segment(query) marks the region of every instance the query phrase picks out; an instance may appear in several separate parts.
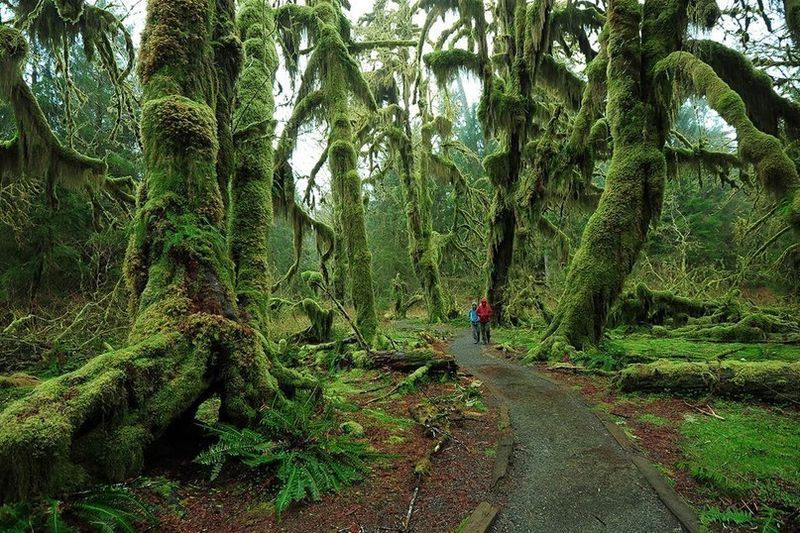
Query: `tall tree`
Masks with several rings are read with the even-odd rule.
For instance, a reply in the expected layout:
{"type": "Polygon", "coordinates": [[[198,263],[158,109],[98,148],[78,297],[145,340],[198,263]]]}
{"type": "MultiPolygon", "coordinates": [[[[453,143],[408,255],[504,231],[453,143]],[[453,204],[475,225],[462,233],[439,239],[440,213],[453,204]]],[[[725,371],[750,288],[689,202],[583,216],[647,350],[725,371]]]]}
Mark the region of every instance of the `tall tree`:
{"type": "Polygon", "coordinates": [[[507,294],[521,209],[530,207],[519,205],[517,199],[526,165],[526,149],[539,133],[541,126],[537,123],[540,115],[534,95],[537,86],[552,88],[570,107],[577,107],[583,83],[553,58],[551,46],[557,36],[569,34],[585,37],[584,27],[596,24],[591,12],[569,5],[562,13],[560,26],[554,23],[554,3],[549,0],[539,0],[531,4],[523,0],[505,0],[497,3],[493,16],[495,36],[493,58],[490,62],[487,43],[489,32],[483,2],[430,2],[429,25],[439,10],[457,10],[461,17],[452,30],[448,30],[438,44],[443,47],[451,32],[456,40],[465,34],[477,52],[456,48],[437,50],[425,56],[425,61],[443,85],[465,70],[474,72],[484,84],[478,113],[486,136],[497,139],[499,148],[485,159],[484,165],[494,190],[494,197],[487,222],[489,229],[486,265],[486,289],[499,321],[506,320],[505,305],[509,299],[507,294]]]}
{"type": "MultiPolygon", "coordinates": [[[[713,13],[699,21],[712,27],[720,11],[712,1],[705,1],[702,9],[687,0],[646,0],[643,6],[627,0],[613,0],[611,4],[606,28],[608,63],[606,83],[608,91],[606,114],[613,139],[613,152],[604,190],[598,208],[585,228],[579,249],[571,264],[564,293],[540,349],[540,354],[557,356],[595,344],[601,339],[607,316],[636,260],[652,224],[660,212],[667,166],[664,154],[674,109],[691,93],[705,95],[711,107],[736,129],[741,163],[754,166],[757,175],[765,187],[786,201],[790,227],[798,228],[797,170],[776,138],[757,129],[748,115],[757,116],[757,105],[774,96],[770,86],[763,91],[743,93],[755,105],[747,106],[741,96],[720,78],[734,73],[721,69],[717,71],[685,50],[690,6],[700,13],[713,13]]],[[[710,55],[722,53],[738,58],[739,54],[723,47],[710,55]]],[[[591,83],[583,99],[591,101],[591,83]]],[[[742,71],[734,76],[753,76],[751,72],[742,71]]],[[[780,109],[772,105],[772,111],[780,114],[780,109]]]]}
{"type": "MultiPolygon", "coordinates": [[[[82,368],[43,383],[28,396],[0,411],[0,501],[23,500],[35,495],[67,491],[92,479],[119,481],[142,469],[145,448],[178,420],[190,419],[197,405],[213,393],[221,395],[221,418],[237,424],[253,424],[264,406],[286,401],[273,369],[264,337],[244,315],[236,300],[235,271],[226,236],[226,213],[218,174],[219,150],[227,146],[218,137],[231,129],[220,128],[216,108],[219,95],[238,74],[239,40],[234,32],[233,0],[214,3],[185,0],[150,0],[139,60],[139,74],[144,92],[141,125],[146,177],[139,193],[137,214],[126,260],[126,273],[131,289],[135,318],[127,347],[98,356],[82,368]],[[213,46],[225,41],[228,53],[237,54],[221,64],[213,46]]],[[[10,50],[6,43],[19,43],[10,29],[2,28],[0,55],[4,73],[18,73],[23,55],[17,46],[10,50]]]]}
{"type": "MultiPolygon", "coordinates": [[[[334,202],[334,217],[341,226],[337,228],[337,243],[341,243],[347,258],[352,300],[356,310],[356,323],[366,340],[373,339],[378,328],[372,274],[372,257],[367,244],[362,184],[357,168],[357,158],[350,106],[351,95],[374,111],[376,107],[374,98],[350,50],[350,29],[339,0],[321,0],[312,6],[287,5],[279,10],[277,20],[285,32],[297,35],[303,30],[307,31],[313,43],[313,50],[303,75],[294,114],[290,121],[296,128],[322,109],[330,131],[328,141],[327,156],[332,178],[332,194],[334,202]]],[[[289,36],[284,39],[286,45],[295,37],[289,36]]]]}
{"type": "Polygon", "coordinates": [[[408,50],[416,44],[418,31],[413,22],[414,11],[408,1],[397,2],[397,9],[389,10],[384,2],[379,2],[372,13],[366,17],[367,27],[360,30],[369,37],[392,38],[399,45],[397,49],[379,50],[374,61],[380,64],[371,79],[382,99],[382,103],[387,105],[383,128],[391,146],[388,165],[398,170],[405,206],[409,257],[420,282],[425,299],[429,322],[444,322],[452,310],[452,301],[446,297],[442,285],[440,270],[440,245],[442,240],[433,227],[433,205],[430,189],[430,180],[434,177],[430,162],[433,152],[434,120],[429,110],[427,90],[423,89],[420,95],[413,95],[414,83],[421,74],[419,70],[421,66],[408,50]],[[419,105],[420,134],[415,135],[412,128],[412,97],[419,105]]]}

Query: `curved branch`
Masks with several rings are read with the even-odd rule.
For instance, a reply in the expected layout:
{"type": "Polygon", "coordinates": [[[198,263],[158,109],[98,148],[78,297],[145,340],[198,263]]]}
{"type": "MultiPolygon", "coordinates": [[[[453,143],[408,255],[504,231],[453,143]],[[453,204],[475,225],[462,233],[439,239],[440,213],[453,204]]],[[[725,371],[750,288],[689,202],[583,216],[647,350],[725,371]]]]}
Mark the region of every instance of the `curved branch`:
{"type": "Polygon", "coordinates": [[[778,196],[792,194],[798,187],[798,172],[793,162],[786,154],[778,139],[757,129],[748,116],[745,104],[742,98],[716,74],[713,68],[688,52],[674,52],[655,65],[656,79],[662,84],[660,97],[674,105],[678,104],[681,98],[673,98],[672,92],[676,89],[678,93],[691,93],[705,96],[710,107],[719,113],[722,118],[736,130],[740,157],[742,161],[753,165],[760,180],[769,191],[778,196]]]}
{"type": "Polygon", "coordinates": [[[800,134],[800,105],[781,96],[774,91],[770,76],[753,66],[749,59],[739,52],[731,49],[718,42],[707,40],[693,40],[688,43],[688,49],[698,58],[710,66],[718,76],[745,101],[748,116],[757,128],[766,133],[777,135],[781,118],[786,121],[786,125],[800,134]]]}

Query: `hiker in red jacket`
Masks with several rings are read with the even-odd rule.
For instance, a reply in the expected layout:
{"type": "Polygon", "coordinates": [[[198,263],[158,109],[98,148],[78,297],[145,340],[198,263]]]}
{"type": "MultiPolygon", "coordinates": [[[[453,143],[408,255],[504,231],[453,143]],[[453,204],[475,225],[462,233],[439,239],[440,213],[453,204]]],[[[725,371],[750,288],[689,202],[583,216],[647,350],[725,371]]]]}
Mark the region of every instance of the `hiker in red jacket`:
{"type": "Polygon", "coordinates": [[[482,339],[484,344],[489,344],[490,340],[490,322],[493,312],[492,308],[489,304],[486,298],[482,298],[480,304],[477,309],[477,313],[480,321],[480,336],[482,339]]]}

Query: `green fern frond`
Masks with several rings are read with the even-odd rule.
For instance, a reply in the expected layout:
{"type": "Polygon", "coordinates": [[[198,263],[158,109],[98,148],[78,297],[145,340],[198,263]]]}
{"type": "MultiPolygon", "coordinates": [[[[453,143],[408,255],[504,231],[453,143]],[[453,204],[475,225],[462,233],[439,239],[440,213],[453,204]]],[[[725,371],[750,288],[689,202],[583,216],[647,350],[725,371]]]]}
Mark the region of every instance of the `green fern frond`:
{"type": "Polygon", "coordinates": [[[204,426],[210,433],[218,437],[218,441],[196,457],[195,462],[205,466],[211,467],[211,479],[213,480],[217,478],[226,462],[230,459],[237,459],[251,467],[255,467],[272,462],[272,451],[276,444],[260,433],[246,428],[241,430],[224,424],[215,426],[204,426]]]}
{"type": "MultiPolygon", "coordinates": [[[[139,499],[124,487],[102,487],[84,495],[69,504],[69,511],[73,514],[100,531],[112,533],[119,531],[133,533],[139,529],[138,525],[146,523],[153,525],[157,524],[157,520],[149,504],[139,499]]],[[[57,531],[65,531],[63,528],[57,531]]]]}

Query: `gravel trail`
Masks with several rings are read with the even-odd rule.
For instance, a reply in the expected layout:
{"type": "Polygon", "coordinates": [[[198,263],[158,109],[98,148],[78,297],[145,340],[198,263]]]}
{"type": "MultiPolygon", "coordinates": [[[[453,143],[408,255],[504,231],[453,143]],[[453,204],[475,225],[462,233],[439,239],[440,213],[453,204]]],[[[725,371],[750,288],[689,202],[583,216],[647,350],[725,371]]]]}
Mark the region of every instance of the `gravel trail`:
{"type": "Polygon", "coordinates": [[[508,475],[501,485],[507,492],[508,502],[495,521],[492,532],[628,532],[667,533],[683,531],[679,522],[665,506],[631,460],[628,454],[608,432],[596,415],[577,397],[559,385],[542,377],[532,369],[483,355],[467,331],[452,343],[451,349],[461,367],[485,383],[493,393],[508,405],[515,446],[508,475]]]}

